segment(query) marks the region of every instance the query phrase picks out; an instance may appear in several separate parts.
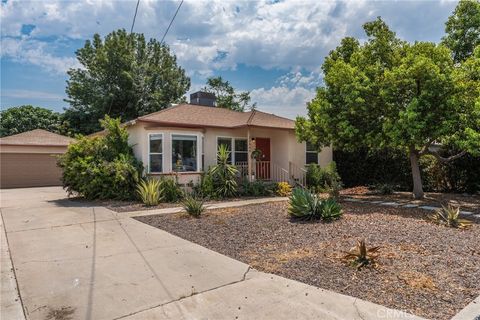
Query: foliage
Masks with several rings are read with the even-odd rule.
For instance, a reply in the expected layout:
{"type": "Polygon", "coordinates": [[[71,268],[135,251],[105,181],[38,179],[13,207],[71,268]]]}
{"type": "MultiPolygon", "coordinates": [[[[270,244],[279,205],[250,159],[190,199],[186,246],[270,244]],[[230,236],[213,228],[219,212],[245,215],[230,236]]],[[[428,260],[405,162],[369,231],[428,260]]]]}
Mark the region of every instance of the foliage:
{"type": "Polygon", "coordinates": [[[5,110],[0,111],[0,137],[8,136],[36,129],[41,129],[60,134],[65,133],[62,124],[62,118],[60,114],[51,110],[39,107],[35,107],[30,105],[24,105],[22,106],[9,108],[5,110]]]}
{"type": "Polygon", "coordinates": [[[471,58],[460,64],[455,64],[448,49],[442,45],[425,42],[416,42],[412,44],[399,40],[380,18],[363,26],[369,40],[362,44],[351,38],[344,39],[339,47],[330,53],[323,65],[325,86],[318,88],[316,97],[308,104],[308,117],[298,117],[296,123],[296,133],[301,140],[309,140],[319,148],[333,144],[338,150],[355,151],[361,148],[379,150],[387,147],[402,151],[409,155],[413,179],[414,193],[417,198],[424,197],[419,167],[419,158],[427,154],[433,154],[439,161],[447,162],[462,156],[465,150],[477,154],[480,149],[480,77],[478,73],[480,62],[480,47],[471,58]],[[455,145],[463,152],[449,157],[442,156],[430,147],[434,142],[455,145]]]}
{"type": "Polygon", "coordinates": [[[195,197],[191,195],[187,195],[182,202],[183,206],[183,207],[188,214],[194,217],[200,217],[200,216],[205,209],[204,204],[205,203],[201,200],[196,199],[195,197]]]}
{"type": "Polygon", "coordinates": [[[358,269],[360,269],[365,266],[370,265],[375,265],[378,254],[380,247],[367,248],[365,240],[357,241],[357,245],[350,250],[344,257],[344,260],[348,261],[354,266],[358,269]]]}
{"type": "MultiPolygon", "coordinates": [[[[363,185],[369,185],[390,184],[395,186],[397,190],[411,190],[412,186],[411,169],[404,152],[398,150],[386,149],[369,152],[365,149],[354,152],[350,152],[334,150],[333,156],[337,166],[338,172],[341,177],[345,187],[353,187],[363,185]]],[[[469,193],[473,194],[480,191],[480,157],[471,155],[467,153],[465,156],[446,163],[440,162],[432,155],[426,155],[420,159],[420,163],[421,175],[424,181],[424,191],[469,193]]],[[[459,152],[455,150],[445,151],[445,155],[459,152]]],[[[450,147],[446,146],[444,148],[448,149],[450,147]]]]}
{"type": "Polygon", "coordinates": [[[203,90],[207,92],[215,94],[216,100],[216,105],[221,108],[230,109],[236,111],[245,111],[247,108],[252,110],[256,108],[256,103],[251,104],[250,101],[251,101],[250,92],[241,92],[237,93],[231,85],[229,81],[224,80],[221,76],[216,77],[211,77],[207,79],[207,86],[203,90]]]}
{"type": "Polygon", "coordinates": [[[128,132],[120,126],[120,119],[112,119],[107,116],[101,123],[106,132],[106,136],[85,137],[79,138],[76,143],[70,144],[66,153],[59,158],[58,164],[63,170],[62,180],[64,188],[71,194],[75,192],[89,199],[134,199],[137,184],[143,170],[142,165],[134,156],[133,151],[128,144],[128,132]]]}
{"type": "Polygon", "coordinates": [[[277,195],[282,197],[286,197],[290,195],[292,191],[292,186],[287,182],[278,182],[277,185],[277,195]]]}
{"type": "Polygon", "coordinates": [[[251,182],[245,179],[240,184],[238,193],[242,196],[260,197],[263,196],[273,196],[277,190],[277,186],[275,183],[256,180],[251,182]]]}
{"type": "Polygon", "coordinates": [[[471,226],[471,221],[466,219],[459,218],[460,212],[460,207],[455,207],[449,204],[448,206],[443,206],[439,209],[435,211],[436,212],[429,217],[435,223],[444,225],[448,227],[457,228],[463,229],[471,226]]]}
{"type": "Polygon", "coordinates": [[[389,183],[380,183],[376,185],[375,188],[378,193],[382,195],[390,195],[394,193],[395,186],[389,183]]]}
{"type": "Polygon", "coordinates": [[[209,172],[213,180],[214,189],[217,196],[222,198],[235,196],[237,192],[237,183],[236,178],[238,171],[236,167],[228,162],[230,151],[226,145],[220,145],[218,149],[218,155],[217,164],[212,167],[209,172]]]}
{"type": "Polygon", "coordinates": [[[329,199],[323,200],[316,194],[301,188],[294,188],[290,197],[288,211],[291,217],[304,220],[317,220],[321,219],[325,221],[329,221],[340,218],[342,214],[341,208],[335,200],[331,198],[329,199]]]}
{"type": "Polygon", "coordinates": [[[162,200],[166,202],[174,203],[179,201],[183,198],[184,194],[182,190],[176,180],[177,179],[170,178],[166,178],[161,180],[160,188],[160,192],[162,200]]]}
{"type": "Polygon", "coordinates": [[[448,19],[445,30],[446,35],[442,40],[445,45],[452,50],[453,56],[455,62],[460,62],[465,60],[471,56],[476,46],[480,45],[480,2],[477,0],[461,0],[458,4],[453,14],[448,19]]]}
{"type": "Polygon", "coordinates": [[[158,205],[161,199],[161,195],[160,191],[161,181],[157,179],[145,179],[147,180],[142,180],[138,183],[137,188],[137,193],[143,203],[147,206],[153,206],[158,205]]]}
{"type": "Polygon", "coordinates": [[[307,167],[306,179],[307,187],[314,192],[318,193],[323,192],[338,191],[341,187],[341,180],[339,175],[337,171],[335,162],[331,162],[329,165],[323,168],[317,164],[309,164],[307,167]]]}
{"type": "Polygon", "coordinates": [[[202,174],[202,175],[198,184],[193,187],[194,192],[196,195],[201,197],[205,199],[206,198],[216,198],[217,196],[215,189],[213,178],[213,177],[210,171],[205,172],[207,173],[202,174]]]}
{"type": "Polygon", "coordinates": [[[72,129],[78,133],[88,134],[99,130],[98,121],[106,115],[113,117],[121,117],[125,121],[165,108],[171,103],[181,100],[190,87],[190,80],[183,69],[177,65],[176,57],[170,51],[167,45],[161,43],[155,39],[150,39],[147,43],[143,34],[129,33],[122,29],[108,34],[103,41],[99,34],[95,34],[92,41],[86,40],[84,47],[76,51],[77,58],[82,67],[69,70],[66,92],[68,96],[67,102],[71,104],[65,113],[65,117],[72,129]]]}
{"type": "Polygon", "coordinates": [[[334,198],[329,198],[322,201],[322,219],[325,221],[331,221],[340,218],[343,213],[341,207],[334,198]]]}

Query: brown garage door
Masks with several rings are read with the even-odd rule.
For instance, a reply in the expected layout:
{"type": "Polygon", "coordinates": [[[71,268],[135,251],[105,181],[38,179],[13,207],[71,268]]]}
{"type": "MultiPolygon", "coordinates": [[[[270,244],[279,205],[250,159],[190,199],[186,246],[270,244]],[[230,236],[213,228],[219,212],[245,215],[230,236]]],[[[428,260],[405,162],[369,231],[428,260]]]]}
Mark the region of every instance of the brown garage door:
{"type": "Polygon", "coordinates": [[[38,154],[16,153],[0,153],[0,166],[1,168],[0,183],[1,188],[33,187],[44,186],[52,186],[61,185],[61,169],[56,166],[56,154],[38,154]]]}

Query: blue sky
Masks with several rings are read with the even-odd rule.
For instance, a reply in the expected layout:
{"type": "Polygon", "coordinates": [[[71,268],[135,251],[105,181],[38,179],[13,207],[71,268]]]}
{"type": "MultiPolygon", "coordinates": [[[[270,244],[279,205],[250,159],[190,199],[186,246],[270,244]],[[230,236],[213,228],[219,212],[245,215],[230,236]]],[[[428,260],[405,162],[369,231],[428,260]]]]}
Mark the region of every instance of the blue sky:
{"type": "MultiPolygon", "coordinates": [[[[444,23],[456,6],[456,1],[211,1],[185,0],[165,41],[177,56],[180,65],[185,68],[192,81],[191,93],[204,86],[207,77],[220,75],[231,82],[238,90],[249,90],[259,109],[288,117],[306,113],[305,103],[313,98],[316,86],[321,84],[322,75],[320,67],[326,54],[337,46],[344,36],[354,36],[363,40],[362,24],[381,16],[401,38],[410,41],[439,41],[444,34],[444,23]]],[[[60,111],[69,106],[63,100],[65,96],[66,71],[70,68],[79,66],[74,52],[97,32],[103,36],[118,28],[130,29],[137,0],[43,1],[24,1],[2,0],[0,16],[1,22],[1,109],[28,103],[60,111]]],[[[161,38],[180,1],[161,1],[141,0],[134,31],[143,33],[148,37],[161,38]]]]}

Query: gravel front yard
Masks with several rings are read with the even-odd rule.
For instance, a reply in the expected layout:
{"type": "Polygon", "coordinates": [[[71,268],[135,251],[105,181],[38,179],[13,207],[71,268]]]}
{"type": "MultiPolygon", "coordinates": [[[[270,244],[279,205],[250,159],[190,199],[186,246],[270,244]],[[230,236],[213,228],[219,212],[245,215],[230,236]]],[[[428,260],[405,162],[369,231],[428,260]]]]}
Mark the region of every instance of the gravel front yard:
{"type": "Polygon", "coordinates": [[[279,202],[208,211],[199,220],[183,214],[138,217],[139,221],[149,224],[251,265],[259,270],[276,274],[312,285],[349,295],[432,319],[449,319],[480,294],[480,224],[475,224],[468,230],[452,229],[435,225],[424,220],[426,212],[421,210],[391,208],[353,203],[341,203],[345,213],[342,219],[331,223],[311,222],[293,222],[287,217],[287,202],[279,202]],[[364,238],[369,246],[381,246],[377,267],[358,270],[342,261],[345,252],[355,245],[356,241],[364,238]]]}

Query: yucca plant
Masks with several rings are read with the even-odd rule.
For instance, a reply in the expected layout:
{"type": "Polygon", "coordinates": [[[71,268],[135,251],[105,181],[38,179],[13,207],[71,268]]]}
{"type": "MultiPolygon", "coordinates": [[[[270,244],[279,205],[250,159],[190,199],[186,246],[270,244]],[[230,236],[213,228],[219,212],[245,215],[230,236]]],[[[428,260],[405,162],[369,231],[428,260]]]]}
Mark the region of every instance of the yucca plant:
{"type": "Polygon", "coordinates": [[[148,206],[154,206],[159,204],[161,197],[161,191],[160,189],[161,181],[157,179],[149,179],[145,180],[141,180],[138,184],[136,188],[137,193],[143,203],[148,206]]]}
{"type": "Polygon", "coordinates": [[[200,217],[200,216],[205,209],[203,201],[198,199],[191,195],[187,195],[184,199],[182,203],[185,210],[189,215],[196,217],[200,217]]]}
{"type": "Polygon", "coordinates": [[[218,149],[218,158],[217,164],[210,169],[210,173],[212,177],[214,182],[215,192],[221,197],[231,197],[236,195],[237,191],[237,182],[236,180],[238,171],[236,167],[229,163],[230,149],[225,145],[221,144],[218,149]]]}
{"type": "Polygon", "coordinates": [[[329,198],[327,199],[322,201],[322,218],[323,220],[328,221],[334,220],[340,218],[343,213],[341,207],[334,198],[329,198]]]}
{"type": "Polygon", "coordinates": [[[370,265],[375,265],[376,259],[378,256],[378,252],[380,248],[379,246],[370,248],[367,248],[365,240],[357,241],[357,245],[347,252],[343,259],[349,262],[358,269],[360,269],[365,266],[370,265]]]}
{"type": "Polygon", "coordinates": [[[459,218],[460,212],[460,207],[455,207],[449,204],[448,206],[443,206],[439,209],[435,211],[436,212],[429,217],[433,222],[454,228],[458,228],[463,229],[471,226],[472,222],[470,220],[464,219],[459,218]]]}
{"type": "Polygon", "coordinates": [[[300,188],[294,188],[289,199],[289,204],[288,211],[291,217],[306,220],[310,220],[321,219],[322,215],[322,204],[321,200],[317,195],[312,193],[307,190],[300,188]]]}

